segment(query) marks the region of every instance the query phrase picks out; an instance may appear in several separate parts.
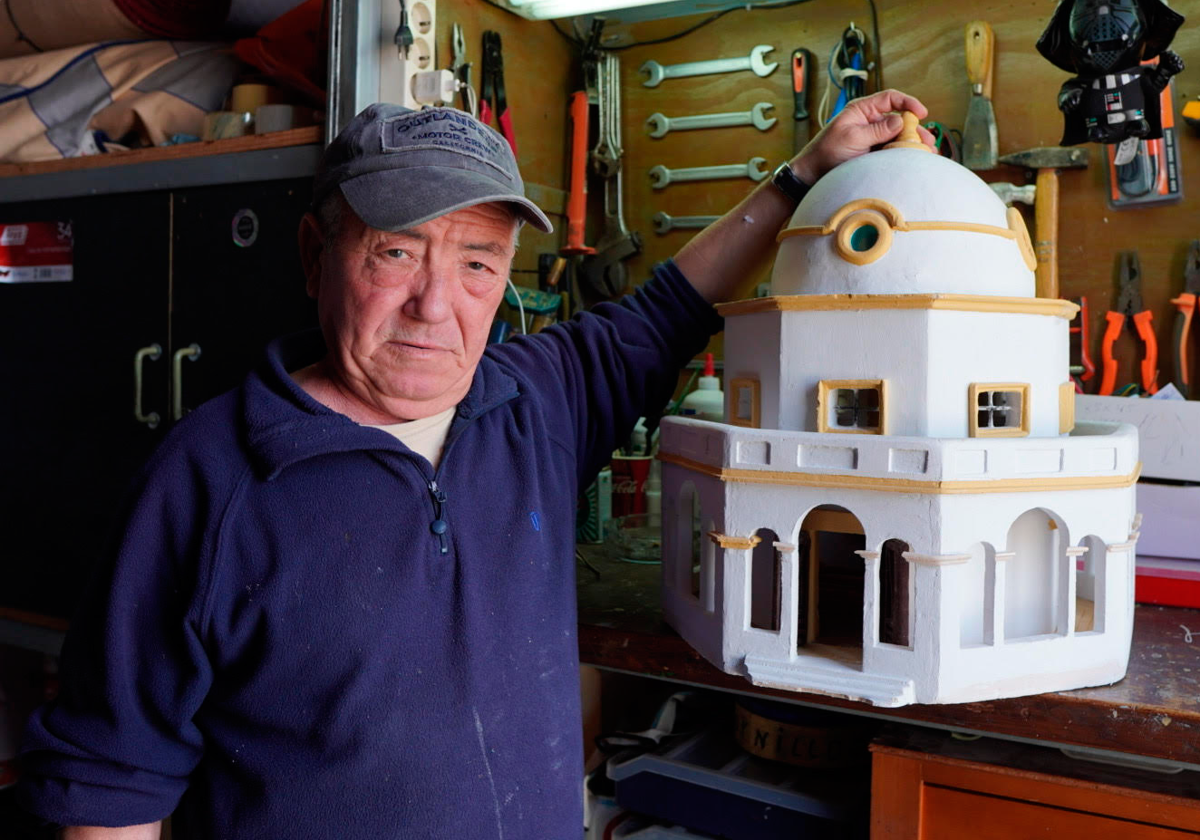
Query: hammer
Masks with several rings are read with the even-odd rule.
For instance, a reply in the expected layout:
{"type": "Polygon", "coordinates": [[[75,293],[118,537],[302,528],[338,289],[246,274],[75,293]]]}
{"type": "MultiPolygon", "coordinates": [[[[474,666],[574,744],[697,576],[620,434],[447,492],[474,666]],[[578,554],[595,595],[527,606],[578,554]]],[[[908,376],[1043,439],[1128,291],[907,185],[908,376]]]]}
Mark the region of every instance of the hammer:
{"type": "Polygon", "coordinates": [[[1057,170],[1067,168],[1085,168],[1088,164],[1088,154],[1084,147],[1040,147],[1005,155],[999,158],[1000,163],[1037,170],[1035,214],[1036,237],[1034,245],[1037,260],[1036,277],[1036,293],[1038,298],[1059,298],[1057,249],[1058,245],[1059,187],[1057,170]]]}

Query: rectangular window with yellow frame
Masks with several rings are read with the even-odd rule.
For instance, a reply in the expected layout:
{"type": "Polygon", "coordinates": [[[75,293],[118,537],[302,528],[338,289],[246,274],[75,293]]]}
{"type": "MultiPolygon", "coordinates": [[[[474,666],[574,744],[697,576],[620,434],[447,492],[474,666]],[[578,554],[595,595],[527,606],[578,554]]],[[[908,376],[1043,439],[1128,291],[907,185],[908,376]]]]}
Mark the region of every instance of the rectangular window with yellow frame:
{"type": "Polygon", "coordinates": [[[733,425],[751,428],[761,428],[761,391],[759,379],[744,377],[730,379],[729,385],[730,393],[729,418],[728,422],[733,425]]]}
{"type": "Polygon", "coordinates": [[[974,437],[1013,437],[1028,436],[1030,429],[1029,395],[1030,389],[1029,383],[972,383],[969,387],[969,436],[974,437]]]}
{"type": "Polygon", "coordinates": [[[881,379],[871,380],[820,380],[818,387],[818,431],[823,432],[870,434],[887,434],[887,402],[886,381],[881,379]]]}

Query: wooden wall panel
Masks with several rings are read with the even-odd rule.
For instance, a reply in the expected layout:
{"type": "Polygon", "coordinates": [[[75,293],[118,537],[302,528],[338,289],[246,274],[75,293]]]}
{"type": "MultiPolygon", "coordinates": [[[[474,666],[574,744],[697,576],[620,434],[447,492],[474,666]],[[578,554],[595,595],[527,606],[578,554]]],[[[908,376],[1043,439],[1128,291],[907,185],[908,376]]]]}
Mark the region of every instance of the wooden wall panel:
{"type": "MultiPolygon", "coordinates": [[[[792,48],[806,46],[818,56],[820,67],[851,18],[870,35],[868,4],[814,0],[779,10],[736,11],[680,40],[620,51],[624,89],[624,143],[626,150],[626,210],[630,227],[643,232],[646,253],[630,262],[630,277],[644,278],[653,264],[677,251],[690,233],[655,234],[651,217],[660,209],[674,215],[721,213],[736,203],[752,186],[748,180],[674,185],[660,191],[650,189],[647,171],[652,165],[691,166],[738,162],[759,154],[775,165],[791,153],[792,113],[788,62],[792,48]],[[636,69],[648,58],[667,64],[748,53],[755,44],[772,44],[781,67],[763,80],[748,72],[665,81],[657,88],[644,88],[636,69]],[[778,123],[765,134],[751,128],[717,129],[672,133],[657,141],[644,134],[644,120],[657,110],[668,116],[743,109],[763,100],[777,103],[778,123]]],[[[1054,2],[961,2],[953,4],[896,0],[877,0],[885,85],[917,95],[929,108],[934,119],[961,128],[970,92],[963,64],[964,27],[972,19],[987,19],[996,33],[997,51],[994,95],[1001,154],[1034,146],[1058,144],[1062,121],[1054,101],[1065,74],[1037,55],[1034,45],[1053,9],[1054,2]]],[[[1188,239],[1200,236],[1200,139],[1184,127],[1180,139],[1185,191],[1183,202],[1157,208],[1114,210],[1107,206],[1100,148],[1091,146],[1091,169],[1065,173],[1061,179],[1060,268],[1062,295],[1088,294],[1092,321],[1092,353],[1097,362],[1105,309],[1115,297],[1114,263],[1117,251],[1136,247],[1140,251],[1146,304],[1155,312],[1164,382],[1172,375],[1166,351],[1174,312],[1168,301],[1182,286],[1182,266],[1188,239]]],[[[1177,107],[1200,94],[1200,0],[1173,3],[1189,20],[1172,45],[1189,66],[1176,80],[1177,107]]],[[[696,16],[609,27],[618,37],[645,41],[675,33],[702,18],[696,16]]],[[[1023,182],[1024,172],[1003,167],[985,178],[1023,182]]],[[[748,294],[762,277],[746,277],[741,288],[748,294]]],[[[1126,356],[1133,354],[1128,338],[1117,348],[1126,356]]],[[[814,103],[825,81],[819,71],[814,103]]]]}
{"type": "MultiPolygon", "coordinates": [[[[478,92],[482,74],[481,42],[484,30],[494,30],[501,34],[507,95],[518,148],[518,161],[524,182],[560,191],[566,189],[567,98],[577,81],[577,63],[572,45],[547,22],[528,21],[481,0],[440,0],[438,7],[437,58],[439,67],[448,67],[452,59],[452,27],[455,22],[463,26],[468,61],[472,62],[471,81],[478,92]]],[[[538,252],[558,250],[563,219],[552,206],[543,206],[557,230],[549,236],[526,226],[522,233],[515,265],[515,281],[537,286],[528,273],[536,271],[538,252]]]]}

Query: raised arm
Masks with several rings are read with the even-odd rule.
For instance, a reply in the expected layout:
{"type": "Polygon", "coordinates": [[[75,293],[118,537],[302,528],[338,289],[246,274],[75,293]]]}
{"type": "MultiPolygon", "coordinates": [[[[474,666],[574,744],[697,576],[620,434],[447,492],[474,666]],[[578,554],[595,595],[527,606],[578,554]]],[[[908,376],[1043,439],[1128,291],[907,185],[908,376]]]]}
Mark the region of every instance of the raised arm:
{"type": "MultiPolygon", "coordinates": [[[[766,179],[734,208],[689,241],[674,258],[677,265],[700,294],[711,303],[729,300],[739,284],[774,252],[775,236],[794,211],[793,203],[766,179]]],[[[911,110],[921,119],[928,115],[925,106],[915,98],[895,90],[886,90],[853,101],[834,119],[823,128],[791,162],[793,172],[810,186],[832,168],[896,137],[901,132],[902,120],[896,111],[911,110]]],[[[934,137],[921,127],[922,140],[932,145],[934,137]]]]}

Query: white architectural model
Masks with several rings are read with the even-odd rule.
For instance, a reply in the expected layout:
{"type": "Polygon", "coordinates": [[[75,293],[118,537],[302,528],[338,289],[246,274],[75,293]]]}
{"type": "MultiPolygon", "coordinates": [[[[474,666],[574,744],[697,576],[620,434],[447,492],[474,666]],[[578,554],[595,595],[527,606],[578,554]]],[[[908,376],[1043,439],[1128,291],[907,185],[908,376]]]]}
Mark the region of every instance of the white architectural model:
{"type": "Polygon", "coordinates": [[[1077,308],[1065,300],[1034,298],[1034,255],[1022,218],[973,173],[918,143],[912,115],[902,140],[838,167],[819,181],[784,229],[772,280],[773,297],[726,303],[726,424],[673,417],[662,424],[664,611],[669,622],[712,663],[759,684],[847,697],[883,706],[971,701],[1107,684],[1125,676],[1132,632],[1137,434],[1132,425],[1074,424],[1074,388],[1068,380],[1068,323],[1077,308]]]}

